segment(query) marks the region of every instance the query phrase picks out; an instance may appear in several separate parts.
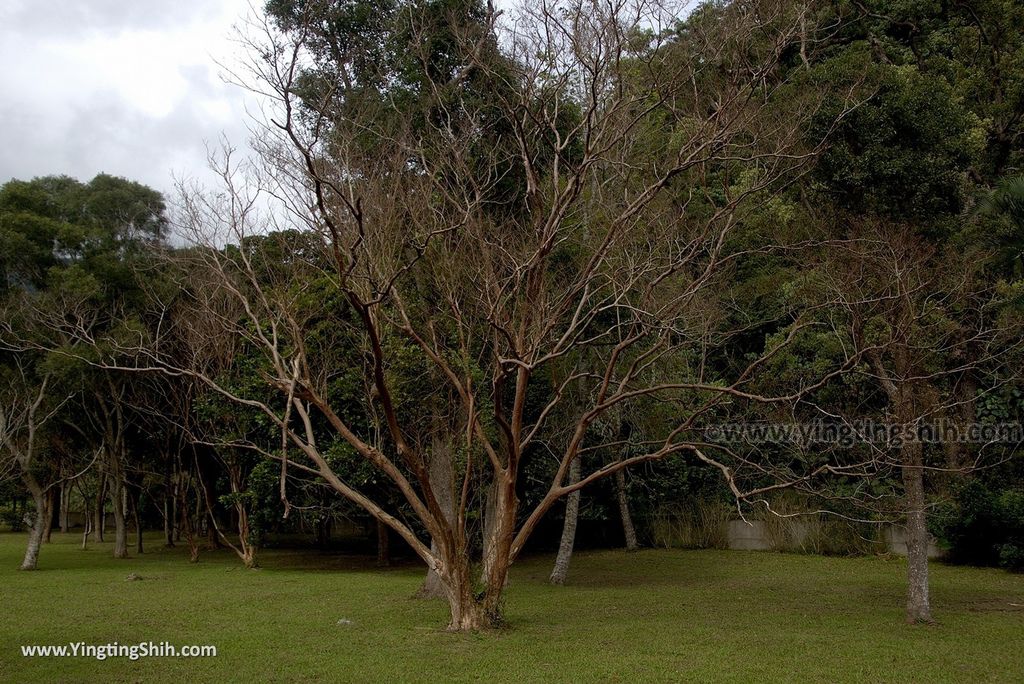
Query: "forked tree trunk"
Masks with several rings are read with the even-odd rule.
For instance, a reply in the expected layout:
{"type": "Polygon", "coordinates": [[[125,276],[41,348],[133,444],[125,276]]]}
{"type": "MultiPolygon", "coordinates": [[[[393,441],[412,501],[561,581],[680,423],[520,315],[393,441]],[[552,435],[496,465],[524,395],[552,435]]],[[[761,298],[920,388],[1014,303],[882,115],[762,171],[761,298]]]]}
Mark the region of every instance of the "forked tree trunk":
{"type": "Polygon", "coordinates": [[[626,486],[625,475],[625,468],[616,471],[614,477],[618,504],[624,535],[626,549],[630,552],[638,549],[638,543],[635,528],[632,521],[626,486]]]}
{"type": "Polygon", "coordinates": [[[235,508],[237,516],[237,525],[240,547],[240,549],[235,549],[246,568],[253,569],[258,567],[258,557],[259,545],[253,542],[253,536],[247,512],[244,505],[240,502],[235,504],[235,508]]]}
{"type": "Polygon", "coordinates": [[[908,565],[908,587],[906,617],[908,623],[932,623],[930,608],[928,569],[928,548],[929,538],[927,529],[923,475],[923,462],[920,443],[915,442],[904,444],[902,476],[905,491],[907,511],[906,516],[906,538],[908,565]]]}
{"type": "MultiPolygon", "coordinates": [[[[483,582],[483,591],[477,591],[468,554],[465,549],[457,550],[449,555],[438,570],[444,596],[448,602],[450,613],[449,631],[475,631],[491,629],[499,626],[503,623],[502,602],[510,560],[511,536],[499,536],[499,545],[486,552],[493,555],[483,582]]],[[[503,517],[498,522],[498,528],[504,528],[506,524],[503,517]]]]}
{"type": "Polygon", "coordinates": [[[484,601],[478,598],[474,593],[471,572],[467,560],[463,558],[456,561],[453,567],[440,574],[444,595],[448,600],[451,618],[447,630],[456,632],[477,631],[493,628],[500,620],[499,616],[489,613],[484,601]]]}
{"type": "MultiPolygon", "coordinates": [[[[552,584],[561,585],[565,583],[573,551],[578,517],[580,491],[576,490],[568,495],[566,502],[565,518],[559,548],[550,578],[552,584]]],[[[580,458],[575,458],[570,465],[568,477],[568,484],[573,484],[579,480],[581,473],[580,458]]]]}

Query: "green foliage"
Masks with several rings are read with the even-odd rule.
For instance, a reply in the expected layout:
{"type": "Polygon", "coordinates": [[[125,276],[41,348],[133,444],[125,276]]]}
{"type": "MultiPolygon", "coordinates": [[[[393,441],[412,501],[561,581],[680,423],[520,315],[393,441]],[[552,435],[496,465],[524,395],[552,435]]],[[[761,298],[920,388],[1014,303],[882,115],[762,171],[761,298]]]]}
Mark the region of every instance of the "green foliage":
{"type": "MultiPolygon", "coordinates": [[[[871,63],[867,50],[854,48],[842,58],[856,60],[867,72],[873,91],[871,97],[841,121],[817,167],[817,174],[826,192],[839,207],[859,213],[874,213],[911,221],[928,221],[956,215],[963,209],[967,194],[966,171],[980,154],[983,138],[980,122],[944,80],[910,66],[880,65],[871,63]]],[[[827,110],[822,120],[829,120],[836,112],[827,110]]]]}
{"type": "Polygon", "coordinates": [[[5,505],[0,508],[0,524],[3,524],[11,532],[17,533],[24,531],[24,510],[20,511],[16,510],[13,506],[5,505]]]}
{"type": "Polygon", "coordinates": [[[983,565],[999,565],[1008,569],[1020,571],[1024,569],[1024,491],[1017,489],[998,489],[987,486],[980,480],[974,479],[956,490],[951,501],[939,507],[932,517],[932,530],[949,550],[949,561],[957,563],[983,565]]]}

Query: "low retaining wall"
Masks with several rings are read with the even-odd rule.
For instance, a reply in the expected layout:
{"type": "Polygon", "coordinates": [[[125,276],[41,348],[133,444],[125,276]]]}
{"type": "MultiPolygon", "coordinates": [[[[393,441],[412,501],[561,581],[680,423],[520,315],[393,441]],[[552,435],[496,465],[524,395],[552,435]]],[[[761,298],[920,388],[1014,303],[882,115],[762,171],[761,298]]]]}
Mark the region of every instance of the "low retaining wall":
{"type": "MultiPolygon", "coordinates": [[[[728,548],[738,550],[749,550],[766,551],[781,550],[766,522],[755,520],[750,521],[732,520],[728,524],[728,548]]],[[[878,543],[880,552],[887,552],[902,556],[907,556],[906,531],[903,526],[888,524],[882,526],[878,543]]],[[[804,545],[812,529],[810,524],[790,518],[787,522],[787,539],[784,546],[793,549],[799,549],[804,545]]],[[[930,539],[928,554],[930,558],[940,558],[945,554],[938,546],[935,539],[930,539]]]]}

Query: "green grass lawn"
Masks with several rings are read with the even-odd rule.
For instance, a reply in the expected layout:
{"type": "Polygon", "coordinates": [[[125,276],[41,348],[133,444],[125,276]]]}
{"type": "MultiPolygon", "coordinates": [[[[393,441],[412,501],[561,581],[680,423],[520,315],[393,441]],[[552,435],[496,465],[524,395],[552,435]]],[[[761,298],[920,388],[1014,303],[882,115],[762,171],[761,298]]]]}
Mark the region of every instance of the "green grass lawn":
{"type": "Polygon", "coordinates": [[[846,559],[750,552],[648,550],[631,554],[613,551],[582,553],[574,557],[568,586],[548,586],[549,557],[527,558],[515,567],[507,598],[508,630],[474,635],[445,634],[446,609],[442,603],[411,598],[422,576],[415,566],[379,571],[366,559],[293,551],[266,552],[259,570],[245,570],[229,552],[205,553],[198,564],[189,565],[183,549],[160,549],[127,560],[113,561],[108,543],[80,551],[77,537],[57,535],[42,551],[38,572],[18,572],[25,536],[0,533],[0,681],[324,681],[567,681],[895,681],[1024,681],[1024,578],[996,570],[933,566],[933,608],[939,624],[915,627],[902,624],[903,561],[879,558],[846,559]],[[218,657],[197,659],[23,658],[21,644],[60,644],[74,641],[135,643],[145,641],[217,645],[218,657]],[[130,572],[143,576],[142,581],[125,581],[130,572]]]}

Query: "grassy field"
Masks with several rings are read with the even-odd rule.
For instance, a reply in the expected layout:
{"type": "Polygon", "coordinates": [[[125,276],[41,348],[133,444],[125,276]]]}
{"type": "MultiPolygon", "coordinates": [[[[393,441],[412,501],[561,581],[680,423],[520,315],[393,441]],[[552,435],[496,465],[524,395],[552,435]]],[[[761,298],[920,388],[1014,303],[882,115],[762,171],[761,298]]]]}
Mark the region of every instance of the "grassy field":
{"type": "Polygon", "coordinates": [[[0,681],[58,681],[404,681],[714,681],[718,682],[819,681],[923,682],[1024,680],[1024,578],[995,570],[935,566],[932,577],[936,626],[912,627],[901,623],[903,561],[879,558],[845,559],[749,552],[651,550],[632,554],[610,551],[579,554],[573,561],[569,586],[555,588],[545,582],[551,558],[531,557],[516,566],[507,597],[508,630],[458,636],[442,632],[446,612],[442,603],[411,598],[422,576],[415,566],[379,571],[367,559],[293,552],[266,552],[260,570],[244,570],[230,553],[206,553],[197,565],[189,565],[182,549],[158,549],[128,560],[113,561],[108,543],[81,551],[70,536],[43,547],[39,572],[17,572],[24,536],[0,533],[0,681]],[[23,658],[20,644],[60,644],[74,641],[135,643],[143,641],[217,645],[218,657],[193,659],[23,658]],[[142,581],[125,581],[130,572],[142,575],[142,581]]]}

